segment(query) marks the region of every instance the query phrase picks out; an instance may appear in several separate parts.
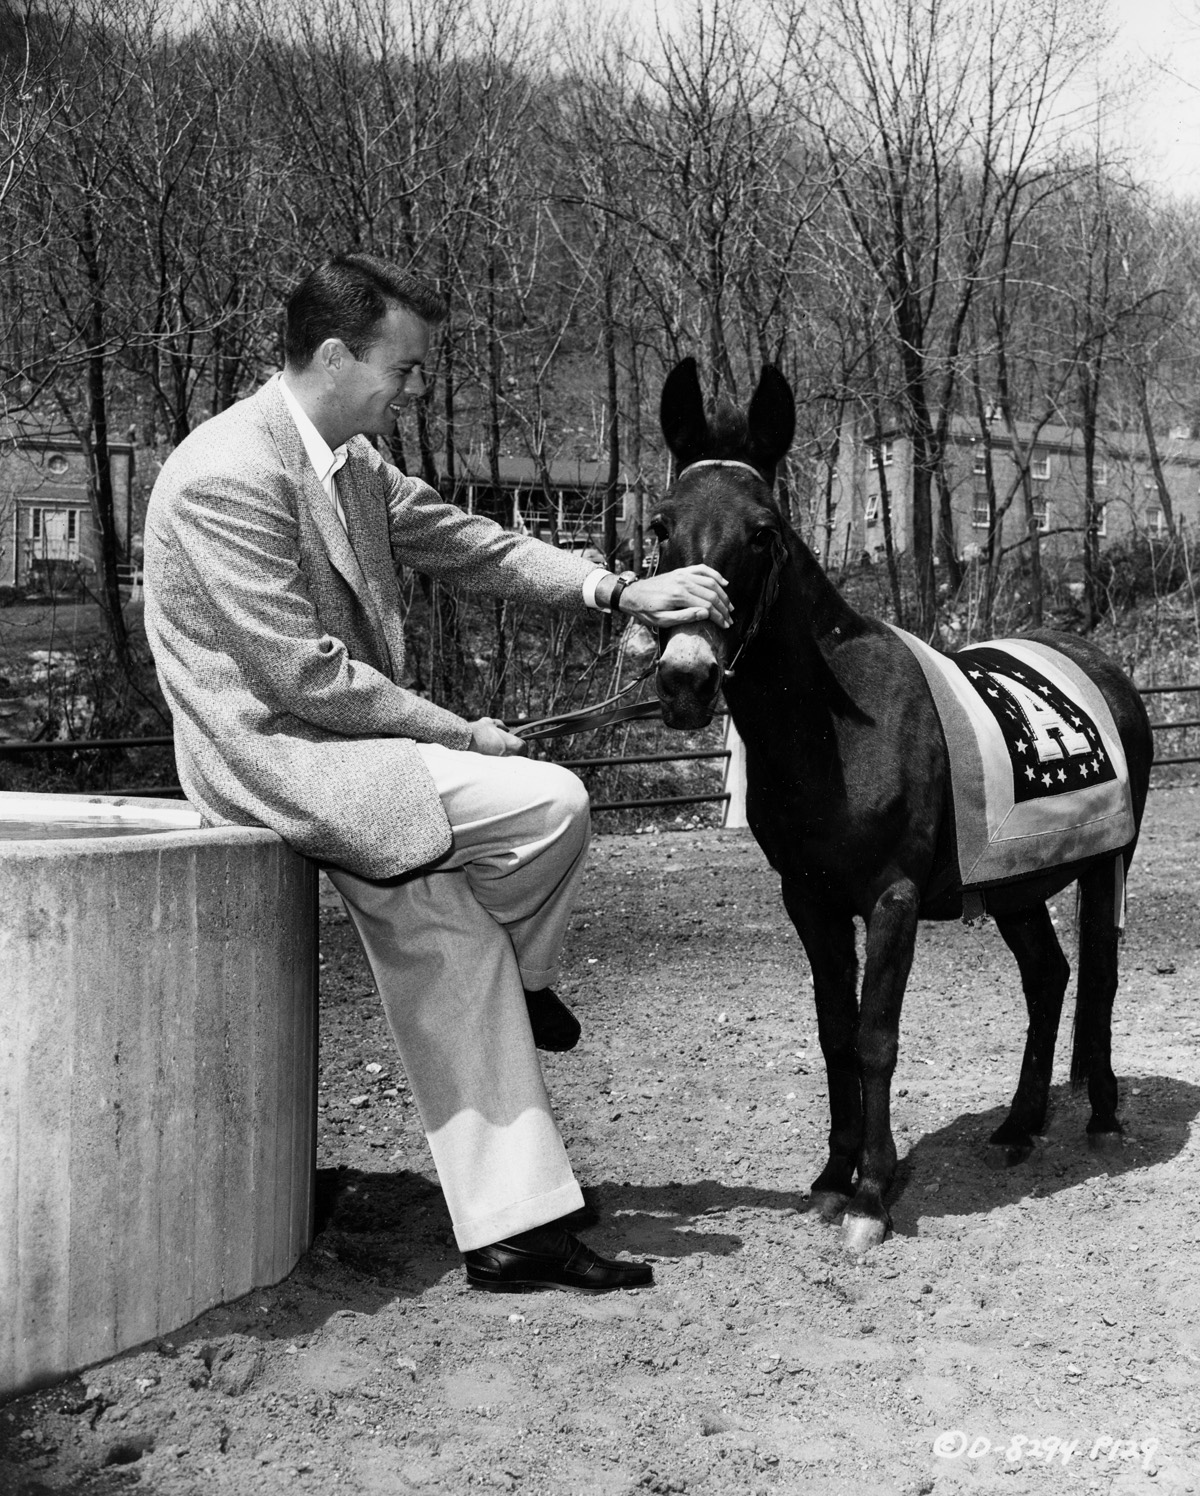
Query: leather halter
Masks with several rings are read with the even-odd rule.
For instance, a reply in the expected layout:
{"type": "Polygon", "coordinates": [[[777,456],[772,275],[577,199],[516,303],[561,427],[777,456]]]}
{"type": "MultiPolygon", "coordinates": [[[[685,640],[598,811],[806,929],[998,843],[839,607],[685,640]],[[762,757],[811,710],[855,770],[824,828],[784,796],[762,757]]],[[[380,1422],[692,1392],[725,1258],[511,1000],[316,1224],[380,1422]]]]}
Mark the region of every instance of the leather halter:
{"type": "Polygon", "coordinates": [[[736,665],[746,647],[754,640],[767,614],[774,603],[778,594],[783,568],[788,558],[787,548],[781,537],[775,535],[772,539],[772,556],[771,567],[763,587],[759,594],[751,620],[731,661],[724,671],[724,680],[734,678],[736,665]]]}
{"type": "Polygon", "coordinates": [[[727,459],[703,459],[688,464],[680,470],[677,480],[686,473],[702,467],[732,467],[744,469],[762,481],[766,481],[760,471],[748,463],[739,460],[727,459]]]}
{"type": "MultiPolygon", "coordinates": [[[[628,686],[596,705],[521,724],[512,729],[514,734],[532,742],[618,724],[626,721],[646,719],[659,716],[661,708],[656,700],[619,705],[620,700],[657,670],[657,661],[628,686]]],[[[787,559],[787,549],[777,536],[772,543],[772,565],[749,625],[724,675],[726,679],[734,677],[734,667],[747,645],[752,642],[777,595],[782,568],[787,559]]],[[[678,477],[699,467],[730,467],[743,469],[762,481],[766,481],[758,470],[748,463],[731,459],[702,459],[681,470],[678,477]]],[[[647,577],[657,572],[657,553],[655,563],[647,572],[647,577]]]]}
{"type": "MultiPolygon", "coordinates": [[[[724,671],[724,679],[734,678],[736,665],[743,652],[756,636],[778,593],[782,569],[787,560],[786,546],[776,536],[772,543],[772,561],[771,568],[763,588],[759,595],[750,623],[731,661],[724,671]]],[[[732,459],[704,459],[687,465],[679,474],[680,479],[684,473],[702,467],[724,467],[739,468],[751,473],[761,481],[766,481],[758,470],[746,462],[732,459]]]]}

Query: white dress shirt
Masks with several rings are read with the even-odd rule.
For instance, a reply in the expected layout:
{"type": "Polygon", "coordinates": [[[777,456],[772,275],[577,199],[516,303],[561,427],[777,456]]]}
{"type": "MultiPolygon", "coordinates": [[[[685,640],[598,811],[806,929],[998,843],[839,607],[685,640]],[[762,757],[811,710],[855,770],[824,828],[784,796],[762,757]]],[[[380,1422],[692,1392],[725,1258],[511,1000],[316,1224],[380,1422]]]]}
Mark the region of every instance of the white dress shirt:
{"type": "Polygon", "coordinates": [[[348,535],[348,526],[345,513],[338,494],[335,476],[347,460],[347,448],[344,444],[331,450],[290,389],[285,378],[280,379],[281,394],[295,424],[317,476],[333,504],[339,520],[348,535]]]}

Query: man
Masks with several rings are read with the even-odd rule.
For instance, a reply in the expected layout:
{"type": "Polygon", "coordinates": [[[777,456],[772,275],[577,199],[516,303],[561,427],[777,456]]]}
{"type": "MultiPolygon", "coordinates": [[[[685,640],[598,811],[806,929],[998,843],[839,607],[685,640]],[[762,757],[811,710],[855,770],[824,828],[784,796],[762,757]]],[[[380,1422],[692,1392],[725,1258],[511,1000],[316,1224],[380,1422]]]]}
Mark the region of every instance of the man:
{"type": "Polygon", "coordinates": [[[648,1265],[599,1257],[562,1225],[584,1205],[551,1114],[531,1033],[531,1017],[548,1047],[570,1048],[579,1027],[551,990],[588,843],[588,806],[583,786],[564,769],[522,758],[526,745],[492,718],[467,721],[403,688],[404,646],[396,562],[500,597],[562,607],[617,608],[657,627],[705,618],[727,626],[730,609],[721,578],[703,565],[644,580],[621,577],[463,511],[382,461],[371,438],[390,433],[408,402],[421,396],[431,326],[446,315],[440,299],[420,280],[370,257],[345,254],[315,269],[293,290],[286,303],[285,369],[254,395],[197,428],[168,459],[152,493],[145,530],[146,626],[174,726],[180,783],[210,823],[265,824],[328,869],[364,945],[427,1134],[471,1284],[493,1290],[553,1286],[603,1291],[651,1282],[648,1265]]]}

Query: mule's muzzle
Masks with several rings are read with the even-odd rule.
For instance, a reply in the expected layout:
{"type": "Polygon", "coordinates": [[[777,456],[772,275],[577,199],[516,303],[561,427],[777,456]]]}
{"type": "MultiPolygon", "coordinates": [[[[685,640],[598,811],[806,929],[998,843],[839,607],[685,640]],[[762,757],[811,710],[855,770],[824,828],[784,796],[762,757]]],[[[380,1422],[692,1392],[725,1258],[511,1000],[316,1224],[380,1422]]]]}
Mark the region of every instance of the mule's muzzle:
{"type": "Polygon", "coordinates": [[[723,645],[716,636],[716,630],[707,624],[678,628],[672,632],[659,658],[655,683],[665,725],[674,729],[695,729],[707,726],[713,717],[724,674],[723,645]]]}

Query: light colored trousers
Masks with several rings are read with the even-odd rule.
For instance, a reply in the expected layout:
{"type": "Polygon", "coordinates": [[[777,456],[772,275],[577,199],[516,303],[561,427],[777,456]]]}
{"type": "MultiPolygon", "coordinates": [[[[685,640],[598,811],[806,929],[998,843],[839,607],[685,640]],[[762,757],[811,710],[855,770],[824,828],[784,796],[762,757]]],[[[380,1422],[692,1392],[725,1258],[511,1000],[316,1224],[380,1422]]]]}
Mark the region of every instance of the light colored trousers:
{"type": "Polygon", "coordinates": [[[376,883],[332,867],[328,870],[362,942],[428,1138],[460,1250],[471,1250],[556,1219],[578,1208],[583,1200],[551,1111],[522,993],[553,984],[591,833],[587,792],[575,775],[555,765],[514,757],[492,757],[425,744],[418,745],[437,786],[453,832],[453,848],[439,863],[414,875],[376,883]]]}

